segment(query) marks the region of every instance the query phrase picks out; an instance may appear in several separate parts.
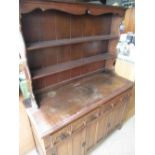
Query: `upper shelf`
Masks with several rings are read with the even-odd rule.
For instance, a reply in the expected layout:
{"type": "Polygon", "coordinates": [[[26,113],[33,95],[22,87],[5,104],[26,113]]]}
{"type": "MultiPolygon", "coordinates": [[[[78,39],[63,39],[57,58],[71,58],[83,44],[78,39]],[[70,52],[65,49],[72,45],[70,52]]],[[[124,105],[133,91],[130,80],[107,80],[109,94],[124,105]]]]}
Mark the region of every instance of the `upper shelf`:
{"type": "Polygon", "coordinates": [[[82,37],[67,39],[56,40],[44,41],[33,43],[27,45],[27,50],[30,51],[34,50],[39,49],[50,47],[59,46],[71,44],[81,43],[83,42],[96,41],[103,40],[116,39],[120,37],[117,35],[100,35],[98,36],[82,37]]]}
{"type": "Polygon", "coordinates": [[[122,16],[124,15],[125,11],[125,9],[121,7],[100,5],[87,3],[75,3],[63,2],[45,1],[24,1],[26,2],[21,2],[20,7],[20,12],[23,13],[28,13],[36,9],[39,9],[43,11],[50,10],[56,10],[72,14],[77,15],[85,15],[83,14],[98,15],[106,14],[110,13],[115,14],[122,16]]]}
{"type": "Polygon", "coordinates": [[[101,54],[97,55],[84,58],[80,59],[67,62],[59,64],[49,66],[49,67],[42,68],[32,72],[32,78],[33,80],[37,79],[50,75],[54,74],[67,70],[82,66],[88,64],[95,62],[101,61],[103,60],[115,58],[116,57],[108,53],[103,53],[105,54],[101,54]]]}

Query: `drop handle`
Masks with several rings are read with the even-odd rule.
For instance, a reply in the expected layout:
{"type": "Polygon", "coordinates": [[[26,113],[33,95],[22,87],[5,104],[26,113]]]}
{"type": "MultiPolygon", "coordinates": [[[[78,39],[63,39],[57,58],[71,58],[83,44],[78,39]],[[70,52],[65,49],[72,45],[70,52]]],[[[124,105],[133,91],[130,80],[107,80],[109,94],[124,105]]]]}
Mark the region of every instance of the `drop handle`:
{"type": "Polygon", "coordinates": [[[57,137],[54,143],[54,145],[60,142],[61,141],[65,140],[65,139],[70,135],[66,133],[62,133],[59,137],[57,137]]]}
{"type": "Polygon", "coordinates": [[[86,123],[88,124],[98,119],[99,115],[95,115],[91,117],[86,123]]]}
{"type": "Polygon", "coordinates": [[[107,127],[108,126],[109,129],[111,127],[111,125],[108,121],[107,127]]]}
{"type": "Polygon", "coordinates": [[[83,142],[82,145],[82,147],[85,147],[86,143],[87,142],[83,142]]]}
{"type": "Polygon", "coordinates": [[[60,137],[61,140],[63,140],[69,136],[65,134],[61,134],[60,137]]]}
{"type": "Polygon", "coordinates": [[[84,129],[86,125],[86,123],[84,121],[83,123],[79,128],[74,131],[71,132],[74,133],[75,133],[80,131],[84,129]]]}

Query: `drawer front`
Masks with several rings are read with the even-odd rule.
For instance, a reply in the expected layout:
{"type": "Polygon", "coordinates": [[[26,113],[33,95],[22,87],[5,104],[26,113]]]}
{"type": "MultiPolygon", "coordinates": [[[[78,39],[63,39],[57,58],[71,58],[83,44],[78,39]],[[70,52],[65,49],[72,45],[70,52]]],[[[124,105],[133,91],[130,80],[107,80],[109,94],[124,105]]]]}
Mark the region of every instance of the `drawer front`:
{"type": "Polygon", "coordinates": [[[120,95],[114,99],[109,102],[110,108],[111,106],[111,110],[110,114],[111,112],[109,119],[108,123],[107,121],[107,126],[108,132],[110,132],[116,128],[114,127],[118,127],[117,126],[122,124],[122,120],[123,120],[126,108],[126,105],[128,102],[130,92],[128,91],[120,95]]]}
{"type": "Polygon", "coordinates": [[[118,96],[120,97],[117,97],[113,99],[110,101],[109,101],[103,105],[102,104],[101,110],[101,114],[103,114],[109,111],[110,110],[111,110],[116,107],[120,106],[122,103],[122,96],[118,96]]]}
{"type": "Polygon", "coordinates": [[[52,142],[53,145],[57,145],[58,144],[64,140],[65,140],[71,136],[71,130],[70,125],[66,127],[65,127],[62,129],[58,131],[54,134],[51,136],[52,142]]]}
{"type": "Polygon", "coordinates": [[[113,108],[118,107],[125,102],[128,102],[129,99],[132,94],[132,92],[133,91],[129,90],[128,91],[120,95],[109,101],[103,105],[102,104],[101,112],[103,113],[113,108]]]}
{"type": "Polygon", "coordinates": [[[82,129],[85,128],[86,124],[86,122],[85,118],[81,117],[83,118],[81,118],[77,120],[71,124],[71,131],[72,133],[76,133],[82,129]]]}
{"type": "Polygon", "coordinates": [[[92,123],[98,119],[99,115],[99,109],[100,108],[96,109],[90,112],[85,116],[77,120],[71,124],[71,132],[73,133],[77,132],[83,128],[85,128],[86,124],[92,123]]]}
{"type": "Polygon", "coordinates": [[[86,124],[89,124],[95,122],[93,121],[97,121],[98,118],[100,113],[99,112],[99,108],[96,109],[92,111],[88,114],[85,116],[86,124]]]}
{"type": "Polygon", "coordinates": [[[105,103],[105,104],[101,106],[101,114],[103,114],[111,109],[111,106],[109,102],[105,103]]]}
{"type": "Polygon", "coordinates": [[[126,92],[122,95],[122,102],[128,103],[129,100],[131,95],[132,95],[132,91],[130,90],[126,92]]]}

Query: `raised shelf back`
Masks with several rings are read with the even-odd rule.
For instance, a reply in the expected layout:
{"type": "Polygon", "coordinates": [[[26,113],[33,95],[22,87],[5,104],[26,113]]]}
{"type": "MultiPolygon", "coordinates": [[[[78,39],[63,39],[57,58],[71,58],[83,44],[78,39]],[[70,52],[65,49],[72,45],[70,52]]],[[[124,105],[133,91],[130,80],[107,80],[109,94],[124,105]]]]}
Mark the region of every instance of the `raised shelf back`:
{"type": "Polygon", "coordinates": [[[26,2],[22,4],[21,16],[22,14],[21,22],[21,26],[27,50],[27,56],[30,72],[32,76],[32,83],[34,92],[36,92],[46,88],[50,86],[74,79],[96,72],[100,72],[106,69],[112,69],[114,65],[115,61],[115,49],[119,36],[119,25],[121,21],[121,16],[124,12],[124,10],[120,8],[109,7],[103,6],[96,6],[88,4],[79,4],[69,3],[70,9],[66,3],[46,2],[42,2],[34,4],[33,2],[26,2]]]}

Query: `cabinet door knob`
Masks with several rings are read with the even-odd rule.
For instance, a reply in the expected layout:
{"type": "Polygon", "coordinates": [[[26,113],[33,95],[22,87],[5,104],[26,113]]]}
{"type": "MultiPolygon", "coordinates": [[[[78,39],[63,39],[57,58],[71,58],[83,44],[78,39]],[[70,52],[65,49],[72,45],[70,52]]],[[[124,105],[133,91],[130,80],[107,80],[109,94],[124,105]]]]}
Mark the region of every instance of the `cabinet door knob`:
{"type": "Polygon", "coordinates": [[[83,142],[82,145],[82,147],[85,147],[86,143],[87,142],[83,142]]]}
{"type": "Polygon", "coordinates": [[[108,128],[112,125],[110,123],[107,124],[108,128]]]}

